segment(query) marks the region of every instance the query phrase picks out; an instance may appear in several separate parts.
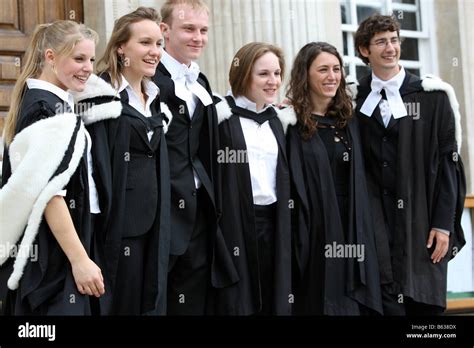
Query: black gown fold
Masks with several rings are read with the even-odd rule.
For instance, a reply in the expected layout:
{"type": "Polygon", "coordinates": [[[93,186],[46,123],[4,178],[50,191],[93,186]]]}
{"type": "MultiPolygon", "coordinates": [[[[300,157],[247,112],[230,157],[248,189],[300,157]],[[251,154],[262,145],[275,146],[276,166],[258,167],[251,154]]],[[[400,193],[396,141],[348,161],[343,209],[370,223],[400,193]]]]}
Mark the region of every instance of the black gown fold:
{"type": "Polygon", "coordinates": [[[347,141],[347,153],[348,163],[344,163],[338,156],[347,154],[332,143],[335,130],[329,129],[318,130],[308,141],[302,139],[298,124],[288,129],[288,153],[293,185],[292,196],[299,211],[295,213],[294,229],[300,240],[308,240],[308,250],[301,244],[299,254],[310,254],[307,258],[301,257],[303,274],[294,280],[295,288],[295,315],[361,315],[361,309],[382,313],[382,307],[374,236],[365,181],[364,164],[361,151],[357,123],[352,118],[344,130],[339,131],[339,135],[348,139],[340,139],[340,143],[347,141]],[[342,248],[347,248],[344,254],[337,253],[342,248]]]}
{"type": "MultiPolygon", "coordinates": [[[[240,280],[233,285],[216,290],[216,295],[214,299],[214,309],[216,314],[227,315],[247,315],[258,314],[262,309],[262,294],[270,287],[274,293],[266,298],[273,297],[269,312],[274,315],[291,315],[292,298],[291,287],[291,230],[290,217],[291,213],[290,196],[290,181],[288,163],[286,153],[286,140],[281,122],[276,116],[276,110],[269,110],[275,114],[268,121],[278,143],[278,158],[276,174],[276,182],[277,200],[274,213],[276,217],[273,237],[274,255],[272,276],[260,274],[259,246],[256,228],[260,226],[261,216],[256,217],[254,205],[248,161],[226,161],[221,164],[222,190],[221,194],[223,198],[220,226],[229,252],[232,256],[240,280]],[[272,279],[273,284],[263,284],[264,279],[272,279]]],[[[246,153],[246,144],[240,121],[241,113],[251,113],[251,111],[237,107],[231,97],[226,97],[232,111],[232,116],[219,124],[220,150],[228,153],[232,151],[236,154],[246,153]]]]}

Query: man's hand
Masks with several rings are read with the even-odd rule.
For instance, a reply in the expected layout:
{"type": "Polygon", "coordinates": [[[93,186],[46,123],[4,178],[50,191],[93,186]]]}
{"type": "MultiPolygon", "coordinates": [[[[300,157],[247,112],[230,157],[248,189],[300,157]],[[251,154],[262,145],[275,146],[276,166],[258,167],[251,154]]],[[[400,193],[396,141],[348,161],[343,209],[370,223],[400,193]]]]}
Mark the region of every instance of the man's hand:
{"type": "Polygon", "coordinates": [[[427,248],[429,248],[433,245],[433,241],[436,240],[436,247],[431,256],[433,263],[437,263],[441,261],[442,258],[446,256],[449,246],[449,235],[433,229],[430,232],[429,237],[427,243],[427,248]]]}

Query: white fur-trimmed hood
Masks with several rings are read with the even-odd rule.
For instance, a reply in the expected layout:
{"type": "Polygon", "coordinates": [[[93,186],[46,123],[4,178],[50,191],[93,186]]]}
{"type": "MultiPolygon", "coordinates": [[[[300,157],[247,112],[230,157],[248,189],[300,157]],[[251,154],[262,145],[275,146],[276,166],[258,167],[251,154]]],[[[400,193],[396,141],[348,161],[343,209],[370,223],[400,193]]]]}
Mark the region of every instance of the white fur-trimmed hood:
{"type": "MultiPolygon", "coordinates": [[[[0,191],[0,225],[2,229],[0,236],[0,244],[10,252],[17,242],[22,238],[14,264],[14,270],[8,281],[8,288],[16,289],[23,274],[24,269],[31,255],[32,247],[38,231],[46,205],[55,194],[66,186],[79,164],[85,147],[85,135],[84,124],[72,113],[65,113],[38,121],[26,128],[16,135],[9,147],[9,153],[12,170],[12,174],[7,183],[0,191]],[[63,158],[76,129],[78,127],[72,157],[66,170],[53,177],[63,158]]],[[[0,265],[6,261],[10,253],[0,254],[0,265]]]]}
{"type": "Polygon", "coordinates": [[[214,100],[217,113],[218,120],[218,124],[219,124],[228,119],[232,116],[232,112],[229,105],[227,101],[224,97],[217,93],[213,93],[214,100]],[[216,99],[218,99],[217,103],[216,104],[216,99]]]}
{"type": "Polygon", "coordinates": [[[92,74],[87,81],[84,91],[80,92],[71,91],[75,101],[76,113],[81,116],[83,122],[87,125],[103,120],[116,118],[120,116],[122,111],[122,105],[116,90],[108,83],[101,78],[94,74],[92,74]],[[106,97],[103,100],[96,99],[99,97],[106,97]]]}
{"type": "Polygon", "coordinates": [[[284,133],[286,134],[289,125],[296,125],[297,121],[297,119],[296,115],[292,106],[289,106],[282,109],[275,108],[277,115],[281,122],[283,127],[284,133]]]}
{"type": "MultiPolygon", "coordinates": [[[[296,116],[294,112],[293,108],[289,107],[282,109],[272,106],[276,110],[277,116],[281,123],[283,128],[284,133],[286,134],[289,125],[295,125],[297,120],[296,116]]],[[[233,114],[231,109],[226,99],[220,95],[216,93],[212,94],[220,100],[215,104],[218,117],[218,122],[219,124],[224,121],[230,118],[233,114]]]]}
{"type": "Polygon", "coordinates": [[[101,78],[95,74],[91,74],[87,81],[86,80],[86,85],[84,91],[80,92],[71,91],[70,93],[73,95],[75,102],[79,102],[87,99],[91,99],[100,96],[108,96],[113,97],[117,96],[117,92],[111,85],[101,78]]]}
{"type": "Polygon", "coordinates": [[[444,91],[447,95],[454,115],[455,121],[455,137],[457,144],[458,150],[459,154],[461,150],[462,140],[462,136],[461,115],[459,109],[459,104],[453,87],[449,83],[445,82],[438,77],[433,75],[426,75],[422,77],[422,86],[424,90],[428,92],[433,91],[444,91]]]}

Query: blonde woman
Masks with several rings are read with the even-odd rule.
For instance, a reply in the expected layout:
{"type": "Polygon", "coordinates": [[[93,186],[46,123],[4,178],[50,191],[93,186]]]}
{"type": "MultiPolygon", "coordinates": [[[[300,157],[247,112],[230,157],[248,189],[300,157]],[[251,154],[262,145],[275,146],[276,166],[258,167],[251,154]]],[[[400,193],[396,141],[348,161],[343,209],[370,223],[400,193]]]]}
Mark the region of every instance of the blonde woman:
{"type": "MultiPolygon", "coordinates": [[[[3,250],[8,250],[8,254],[1,255],[0,264],[10,259],[1,271],[9,273],[8,289],[6,312],[16,315],[91,315],[90,296],[99,297],[105,293],[102,271],[91,258],[93,232],[90,215],[99,213],[98,194],[92,175],[91,141],[81,118],[74,114],[73,96],[68,91],[89,94],[107,85],[92,86],[98,80],[88,81],[92,73],[97,35],[94,31],[72,21],[58,21],[51,24],[39,25],[33,36],[22,72],[14,88],[11,105],[6,121],[4,137],[5,145],[2,188],[0,192],[0,222],[2,229],[0,240],[3,250]]],[[[116,107],[108,107],[108,112],[101,114],[102,118],[118,116],[116,107]]]]}

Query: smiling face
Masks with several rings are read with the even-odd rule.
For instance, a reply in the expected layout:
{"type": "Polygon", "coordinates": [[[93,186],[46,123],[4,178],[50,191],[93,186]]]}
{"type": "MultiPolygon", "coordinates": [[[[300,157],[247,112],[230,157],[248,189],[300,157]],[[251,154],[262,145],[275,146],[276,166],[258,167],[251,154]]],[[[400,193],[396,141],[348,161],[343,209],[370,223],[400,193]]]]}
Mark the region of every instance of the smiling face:
{"type": "Polygon", "coordinates": [[[321,52],[313,61],[309,69],[308,74],[310,92],[314,100],[321,102],[331,99],[335,96],[341,81],[342,73],[340,63],[336,56],[327,52],[321,52]]]}
{"type": "Polygon", "coordinates": [[[129,40],[117,49],[118,54],[123,57],[123,68],[122,73],[126,76],[139,80],[145,76],[150,77],[154,76],[158,64],[162,54],[162,46],[163,38],[158,24],[150,20],[143,20],[130,25],[131,35],[129,40]]]}
{"type": "Polygon", "coordinates": [[[181,63],[189,66],[191,62],[197,60],[201,54],[208,41],[208,27],[209,17],[206,10],[197,8],[193,9],[190,5],[185,4],[174,7],[172,15],[171,24],[162,23],[160,24],[165,40],[166,51],[174,58],[181,63]]]}
{"type": "Polygon", "coordinates": [[[83,39],[76,44],[70,55],[64,57],[55,55],[51,49],[45,50],[46,60],[50,65],[55,67],[46,73],[49,77],[45,79],[65,90],[70,90],[79,92],[83,91],[87,80],[93,71],[93,63],[95,60],[95,42],[89,39],[83,39]]]}
{"type": "Polygon", "coordinates": [[[380,32],[375,34],[370,41],[369,47],[360,47],[359,49],[362,55],[368,59],[371,67],[376,75],[384,79],[391,78],[399,72],[399,63],[401,51],[399,40],[397,43],[398,35],[396,31],[388,31],[384,32],[380,32]],[[382,45],[383,41],[387,44],[382,45]]]}
{"type": "Polygon", "coordinates": [[[273,52],[267,52],[256,60],[252,68],[250,85],[245,96],[257,105],[257,110],[261,109],[265,106],[274,102],[281,84],[281,69],[278,57],[273,52]]]}

